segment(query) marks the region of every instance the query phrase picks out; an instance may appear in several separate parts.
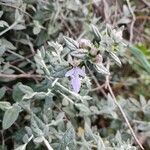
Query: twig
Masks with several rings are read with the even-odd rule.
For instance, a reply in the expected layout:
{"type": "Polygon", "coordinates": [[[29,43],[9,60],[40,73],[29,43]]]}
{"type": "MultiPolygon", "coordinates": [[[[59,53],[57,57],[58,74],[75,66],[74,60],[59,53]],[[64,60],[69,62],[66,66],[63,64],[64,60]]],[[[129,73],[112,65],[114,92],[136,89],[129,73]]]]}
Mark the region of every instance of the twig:
{"type": "Polygon", "coordinates": [[[97,79],[88,66],[85,64],[87,68],[93,79],[97,86],[98,87],[93,90],[98,89],[99,89],[106,98],[107,96],[103,89],[103,85],[101,86],[98,81],[97,79]]]}
{"type": "Polygon", "coordinates": [[[148,2],[145,0],[141,0],[143,3],[149,7],[150,7],[150,2],[148,2]]]}
{"type": "Polygon", "coordinates": [[[75,38],[76,38],[75,34],[73,33],[68,25],[64,19],[64,17],[61,13],[60,17],[61,16],[60,18],[62,22],[70,34],[71,35],[75,38]]]}
{"type": "Polygon", "coordinates": [[[2,149],[6,148],[5,147],[5,141],[4,137],[3,130],[0,131],[1,133],[1,137],[2,145],[2,149]]]}
{"type": "MultiPolygon", "coordinates": [[[[105,88],[108,88],[109,92],[111,95],[115,103],[119,109],[121,113],[123,116],[123,117],[125,120],[133,136],[138,144],[142,150],[144,150],[143,146],[142,145],[139,141],[134,132],[131,126],[127,117],[126,116],[126,115],[123,110],[119,103],[118,103],[114,94],[110,85],[109,79],[109,75],[108,77],[107,75],[105,84],[107,87],[105,88]]],[[[107,69],[109,70],[110,65],[110,61],[108,58],[107,63],[107,69]]]]}
{"type": "Polygon", "coordinates": [[[36,74],[6,74],[0,73],[0,78],[13,78],[11,79],[15,78],[13,79],[24,78],[42,78],[43,76],[36,74]]]}
{"type": "Polygon", "coordinates": [[[2,64],[7,65],[16,70],[19,71],[19,72],[24,74],[25,72],[19,68],[15,66],[10,64],[11,63],[1,62],[2,64]]]}
{"type": "MultiPolygon", "coordinates": [[[[94,92],[98,90],[102,90],[105,86],[105,84],[103,84],[99,87],[97,87],[90,90],[90,92],[94,92]]],[[[106,94],[105,95],[106,97],[106,94]]]]}
{"type": "Polygon", "coordinates": [[[110,93],[115,103],[119,109],[121,113],[123,116],[123,117],[125,120],[133,136],[137,143],[140,147],[142,150],[144,150],[143,146],[142,145],[136,136],[131,126],[127,117],[126,116],[126,115],[123,110],[119,103],[117,101],[111,87],[109,83],[108,82],[107,86],[110,93]]]}
{"type": "Polygon", "coordinates": [[[11,7],[15,9],[18,9],[19,10],[31,18],[33,18],[31,15],[20,8],[13,5],[8,4],[0,2],[0,5],[11,7]]]}
{"type": "Polygon", "coordinates": [[[30,59],[26,58],[23,56],[15,52],[8,49],[7,48],[7,52],[8,52],[14,55],[23,60],[25,60],[30,63],[34,65],[34,64],[30,59]]]}
{"type": "MultiPolygon", "coordinates": [[[[13,65],[25,59],[29,59],[30,57],[30,60],[32,56],[33,58],[33,54],[29,54],[31,55],[23,56],[25,58],[23,59],[19,57],[20,58],[9,63],[13,65]]],[[[21,54],[21,56],[22,56],[22,55],[21,54]]]]}
{"type": "Polygon", "coordinates": [[[147,19],[145,20],[150,20],[150,16],[136,16],[136,20],[144,20],[147,19]]]}
{"type": "Polygon", "coordinates": [[[132,21],[130,27],[130,42],[132,42],[133,38],[133,30],[136,19],[136,17],[131,7],[130,1],[128,0],[126,0],[128,7],[132,16],[132,21]]]}
{"type": "Polygon", "coordinates": [[[18,24],[18,21],[15,21],[14,23],[7,28],[1,32],[0,31],[0,36],[1,36],[10,30],[18,24]]]}
{"type": "Polygon", "coordinates": [[[30,39],[29,35],[26,35],[26,36],[28,43],[28,44],[33,55],[35,55],[35,51],[32,43],[30,40],[30,39]]]}
{"type": "MultiPolygon", "coordinates": [[[[106,89],[109,83],[109,80],[110,76],[108,75],[106,75],[105,87],[106,89]]],[[[107,66],[106,67],[108,71],[110,68],[110,61],[108,57],[107,62],[107,66]]]]}

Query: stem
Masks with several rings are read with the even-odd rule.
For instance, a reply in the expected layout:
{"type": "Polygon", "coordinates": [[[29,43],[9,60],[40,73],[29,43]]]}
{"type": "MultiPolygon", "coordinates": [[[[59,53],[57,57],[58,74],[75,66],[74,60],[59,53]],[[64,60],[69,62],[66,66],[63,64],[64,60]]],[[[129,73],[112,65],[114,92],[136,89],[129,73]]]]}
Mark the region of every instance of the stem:
{"type": "Polygon", "coordinates": [[[85,64],[85,65],[87,68],[94,81],[97,86],[97,88],[91,89],[91,91],[100,90],[105,97],[107,97],[107,96],[103,89],[104,86],[99,84],[99,82],[95,76],[90,69],[86,63],[85,64]]]}
{"type": "Polygon", "coordinates": [[[12,28],[18,24],[18,21],[15,21],[13,24],[1,32],[0,31],[0,36],[1,36],[5,33],[12,29],[12,28]]]}
{"type": "Polygon", "coordinates": [[[35,65],[30,59],[26,58],[23,56],[15,52],[8,49],[7,48],[7,52],[8,52],[14,55],[23,60],[25,60],[30,63],[34,65],[35,65]]]}
{"type": "Polygon", "coordinates": [[[150,7],[150,2],[149,2],[145,0],[141,0],[143,3],[149,7],[150,7]]]}
{"type": "Polygon", "coordinates": [[[41,75],[33,74],[17,74],[19,75],[15,74],[4,74],[0,73],[0,78],[16,78],[14,79],[19,78],[42,78],[42,76],[41,75]]]}
{"type": "Polygon", "coordinates": [[[28,16],[33,19],[33,17],[31,15],[20,8],[14,5],[1,2],[0,1],[0,5],[7,6],[12,8],[17,9],[22,12],[28,16]]]}
{"type": "Polygon", "coordinates": [[[25,72],[19,68],[15,66],[10,64],[11,63],[2,62],[2,64],[7,65],[8,63],[9,66],[17,71],[19,71],[19,72],[24,74],[25,72]]]}
{"type": "Polygon", "coordinates": [[[143,146],[142,145],[136,136],[129,122],[128,118],[127,118],[125,113],[120,105],[117,101],[111,87],[109,83],[108,82],[107,86],[110,93],[115,103],[119,109],[121,113],[123,116],[123,117],[125,120],[133,136],[135,140],[142,150],[144,150],[143,146]]]}
{"type": "Polygon", "coordinates": [[[42,137],[43,140],[48,150],[53,150],[53,149],[45,137],[42,137]]]}
{"type": "Polygon", "coordinates": [[[133,30],[136,19],[136,17],[133,11],[129,0],[126,0],[129,10],[132,16],[132,21],[130,27],[130,42],[132,42],[133,36],[133,30]]]}

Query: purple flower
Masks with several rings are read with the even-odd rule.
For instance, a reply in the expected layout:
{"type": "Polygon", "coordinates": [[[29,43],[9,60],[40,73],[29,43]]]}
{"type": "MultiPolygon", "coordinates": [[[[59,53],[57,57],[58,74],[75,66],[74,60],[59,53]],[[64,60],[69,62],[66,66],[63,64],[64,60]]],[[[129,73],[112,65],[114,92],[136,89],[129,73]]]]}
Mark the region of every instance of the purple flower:
{"type": "Polygon", "coordinates": [[[86,75],[84,71],[78,67],[75,67],[73,68],[67,72],[66,72],[65,76],[68,77],[72,78],[71,79],[71,84],[74,92],[77,93],[80,91],[81,84],[80,77],[80,76],[84,77],[86,75]]]}

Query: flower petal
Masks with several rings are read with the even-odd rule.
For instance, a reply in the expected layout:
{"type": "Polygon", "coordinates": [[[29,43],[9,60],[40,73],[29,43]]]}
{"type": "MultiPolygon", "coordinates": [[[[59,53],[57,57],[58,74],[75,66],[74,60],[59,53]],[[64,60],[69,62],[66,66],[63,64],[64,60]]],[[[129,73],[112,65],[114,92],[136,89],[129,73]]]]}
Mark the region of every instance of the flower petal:
{"type": "Polygon", "coordinates": [[[81,69],[77,67],[76,70],[78,75],[82,76],[83,77],[87,76],[86,75],[85,72],[81,69]]]}
{"type": "Polygon", "coordinates": [[[74,73],[74,68],[66,72],[65,77],[68,77],[73,75],[74,73]]]}
{"type": "Polygon", "coordinates": [[[78,77],[74,77],[72,78],[71,79],[71,84],[74,92],[77,93],[80,91],[81,83],[80,78],[78,77]]]}

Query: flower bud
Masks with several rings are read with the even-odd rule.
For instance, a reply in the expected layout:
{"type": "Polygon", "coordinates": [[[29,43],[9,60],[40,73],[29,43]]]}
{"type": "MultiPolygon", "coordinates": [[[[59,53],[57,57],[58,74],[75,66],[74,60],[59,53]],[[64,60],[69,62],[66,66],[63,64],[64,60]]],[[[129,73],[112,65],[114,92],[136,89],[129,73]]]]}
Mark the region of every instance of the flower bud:
{"type": "Polygon", "coordinates": [[[91,48],[90,53],[92,56],[96,56],[98,51],[96,48],[91,48]]]}
{"type": "Polygon", "coordinates": [[[98,54],[96,57],[96,63],[102,63],[103,62],[103,58],[102,55],[98,54]]]}
{"type": "Polygon", "coordinates": [[[91,47],[91,43],[90,40],[84,39],[80,39],[79,43],[79,47],[82,48],[86,48],[91,47]]]}

